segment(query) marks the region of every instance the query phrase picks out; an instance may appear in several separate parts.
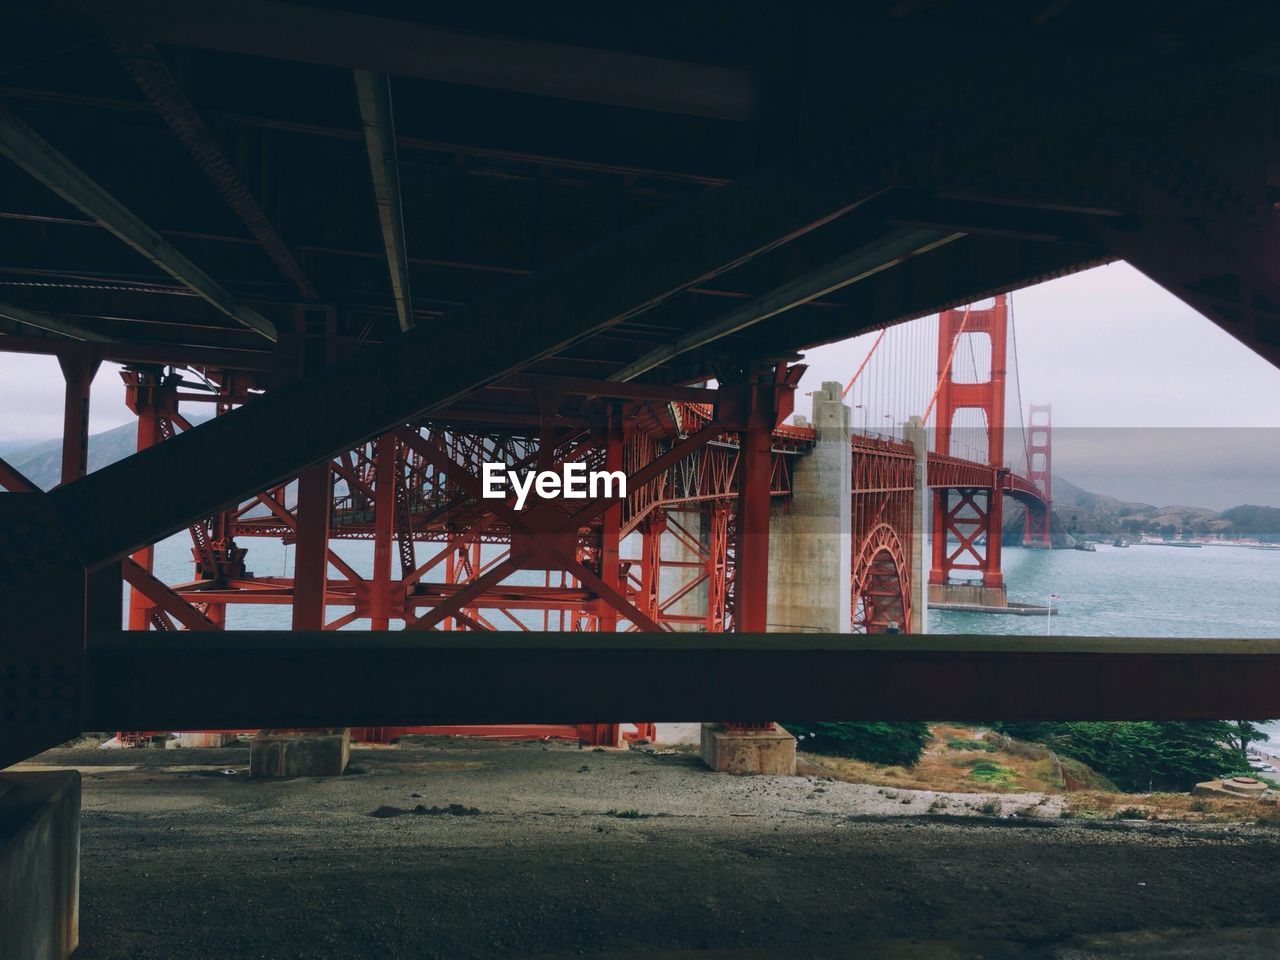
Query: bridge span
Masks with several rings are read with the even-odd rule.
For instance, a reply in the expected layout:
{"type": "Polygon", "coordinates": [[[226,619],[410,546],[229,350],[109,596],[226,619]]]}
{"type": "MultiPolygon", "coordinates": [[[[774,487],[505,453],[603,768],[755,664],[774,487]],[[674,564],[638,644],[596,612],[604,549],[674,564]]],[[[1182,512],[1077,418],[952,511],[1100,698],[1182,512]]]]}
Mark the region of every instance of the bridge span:
{"type": "MultiPolygon", "coordinates": [[[[279,606],[297,630],[404,625],[411,630],[723,631],[912,632],[923,628],[923,517],[933,516],[929,582],[945,592],[979,588],[987,605],[1004,601],[1000,559],[1002,496],[1014,496],[1038,511],[1047,511],[1047,490],[1003,463],[1005,336],[980,318],[1006,315],[1003,296],[989,308],[946,312],[938,340],[939,374],[933,441],[923,415],[883,433],[857,430],[839,383],[810,392],[812,409],[790,422],[803,365],[774,364],[739,385],[681,387],[521,375],[497,383],[505,404],[398,427],[331,458],[314,475],[289,478],[190,525],[192,576],[167,584],[156,577],[152,544],[123,560],[130,630],[218,630],[228,626],[228,608],[243,604],[279,606]],[[521,472],[573,464],[621,471],[627,478],[625,498],[581,502],[534,496],[521,512],[512,498],[494,500],[480,495],[485,462],[521,472]],[[992,376],[956,389],[949,358],[966,323],[991,338],[992,376]],[[963,405],[985,405],[987,457],[975,460],[949,453],[951,423],[963,405]],[[294,548],[294,575],[254,574],[253,538],[276,538],[294,548]],[[361,571],[333,545],[344,540],[373,541],[372,567],[361,571]],[[744,541],[757,545],[765,564],[740,569],[744,541]],[[762,600],[740,609],[739,591],[762,600]]],[[[181,377],[132,368],[124,373],[127,402],[137,417],[140,451],[197,429],[182,410],[205,403],[220,417],[248,400],[235,372],[205,367],[198,390],[181,377]]]]}

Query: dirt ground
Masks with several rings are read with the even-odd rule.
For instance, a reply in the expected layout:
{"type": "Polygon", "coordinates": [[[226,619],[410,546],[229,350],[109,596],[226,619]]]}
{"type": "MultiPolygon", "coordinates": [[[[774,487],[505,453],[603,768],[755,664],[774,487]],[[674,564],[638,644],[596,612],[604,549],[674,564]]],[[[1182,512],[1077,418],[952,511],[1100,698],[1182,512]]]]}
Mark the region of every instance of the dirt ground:
{"type": "Polygon", "coordinates": [[[1004,792],[1001,817],[981,815],[985,795],[898,790],[819,778],[738,778],[708,773],[689,752],[594,752],[553,744],[452,740],[354,751],[350,772],[338,780],[248,781],[247,750],[54,750],[27,766],[75,766],[84,773],[80,960],[560,957],[633,958],[978,958],[1270,958],[1280,955],[1280,831],[1232,824],[1115,823],[1060,819],[1051,800],[1004,792]]]}

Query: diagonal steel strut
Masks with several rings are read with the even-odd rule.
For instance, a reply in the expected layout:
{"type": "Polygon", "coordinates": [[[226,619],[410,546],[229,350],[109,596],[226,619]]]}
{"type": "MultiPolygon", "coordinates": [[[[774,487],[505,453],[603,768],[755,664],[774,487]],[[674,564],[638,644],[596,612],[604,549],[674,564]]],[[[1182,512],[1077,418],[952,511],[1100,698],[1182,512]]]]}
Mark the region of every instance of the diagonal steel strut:
{"type": "Polygon", "coordinates": [[[678,211],[628,230],[592,249],[504,291],[461,308],[428,329],[416,328],[392,342],[370,347],[344,361],[57,490],[53,496],[83,562],[93,569],[298,473],[302,468],[412,419],[657,304],[690,287],[836,219],[881,191],[863,182],[827,182],[776,171],[712,190],[678,211]]]}

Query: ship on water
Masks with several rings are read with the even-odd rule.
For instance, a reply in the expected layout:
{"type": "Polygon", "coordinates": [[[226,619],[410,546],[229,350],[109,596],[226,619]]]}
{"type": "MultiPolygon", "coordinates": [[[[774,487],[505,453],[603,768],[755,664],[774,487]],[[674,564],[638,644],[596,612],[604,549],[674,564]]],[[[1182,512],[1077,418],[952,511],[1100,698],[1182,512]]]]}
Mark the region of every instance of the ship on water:
{"type": "Polygon", "coordinates": [[[1143,537],[1139,542],[1142,545],[1149,545],[1196,549],[1203,548],[1204,544],[1199,542],[1178,540],[1143,537]]]}

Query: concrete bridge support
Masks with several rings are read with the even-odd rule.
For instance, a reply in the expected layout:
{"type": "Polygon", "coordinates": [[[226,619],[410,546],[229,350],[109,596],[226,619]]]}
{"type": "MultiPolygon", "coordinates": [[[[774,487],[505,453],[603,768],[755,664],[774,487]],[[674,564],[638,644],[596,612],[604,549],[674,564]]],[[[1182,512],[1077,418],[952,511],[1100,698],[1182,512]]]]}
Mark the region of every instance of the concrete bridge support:
{"type": "Polygon", "coordinates": [[[912,416],[904,426],[904,439],[913,446],[916,459],[914,475],[912,513],[912,535],[909,543],[911,590],[910,602],[911,616],[910,632],[916,634],[927,634],[927,564],[928,551],[925,532],[929,530],[928,508],[931,499],[928,484],[928,432],[920,418],[912,416]]]}
{"type": "Polygon", "coordinates": [[[850,495],[852,479],[850,436],[850,408],[841,401],[841,384],[826,381],[812,396],[812,420],[817,439],[811,452],[795,463],[792,479],[792,496],[789,503],[774,505],[770,520],[768,632],[848,633],[851,629],[852,508],[850,495]]]}
{"type": "Polygon", "coordinates": [[[28,773],[7,773],[0,777],[0,957],[27,960],[65,960],[78,946],[79,860],[81,783],[79,772],[72,771],[28,773]]]}
{"type": "MultiPolygon", "coordinates": [[[[851,590],[852,538],[850,410],[841,400],[841,384],[827,381],[813,395],[812,416],[817,439],[811,452],[794,465],[790,503],[772,506],[769,522],[767,632],[849,633],[851,629],[851,590]]],[[[722,724],[703,724],[702,753],[704,761],[716,771],[788,775],[795,774],[795,739],[777,724],[761,725],[757,730],[722,724]]]]}

